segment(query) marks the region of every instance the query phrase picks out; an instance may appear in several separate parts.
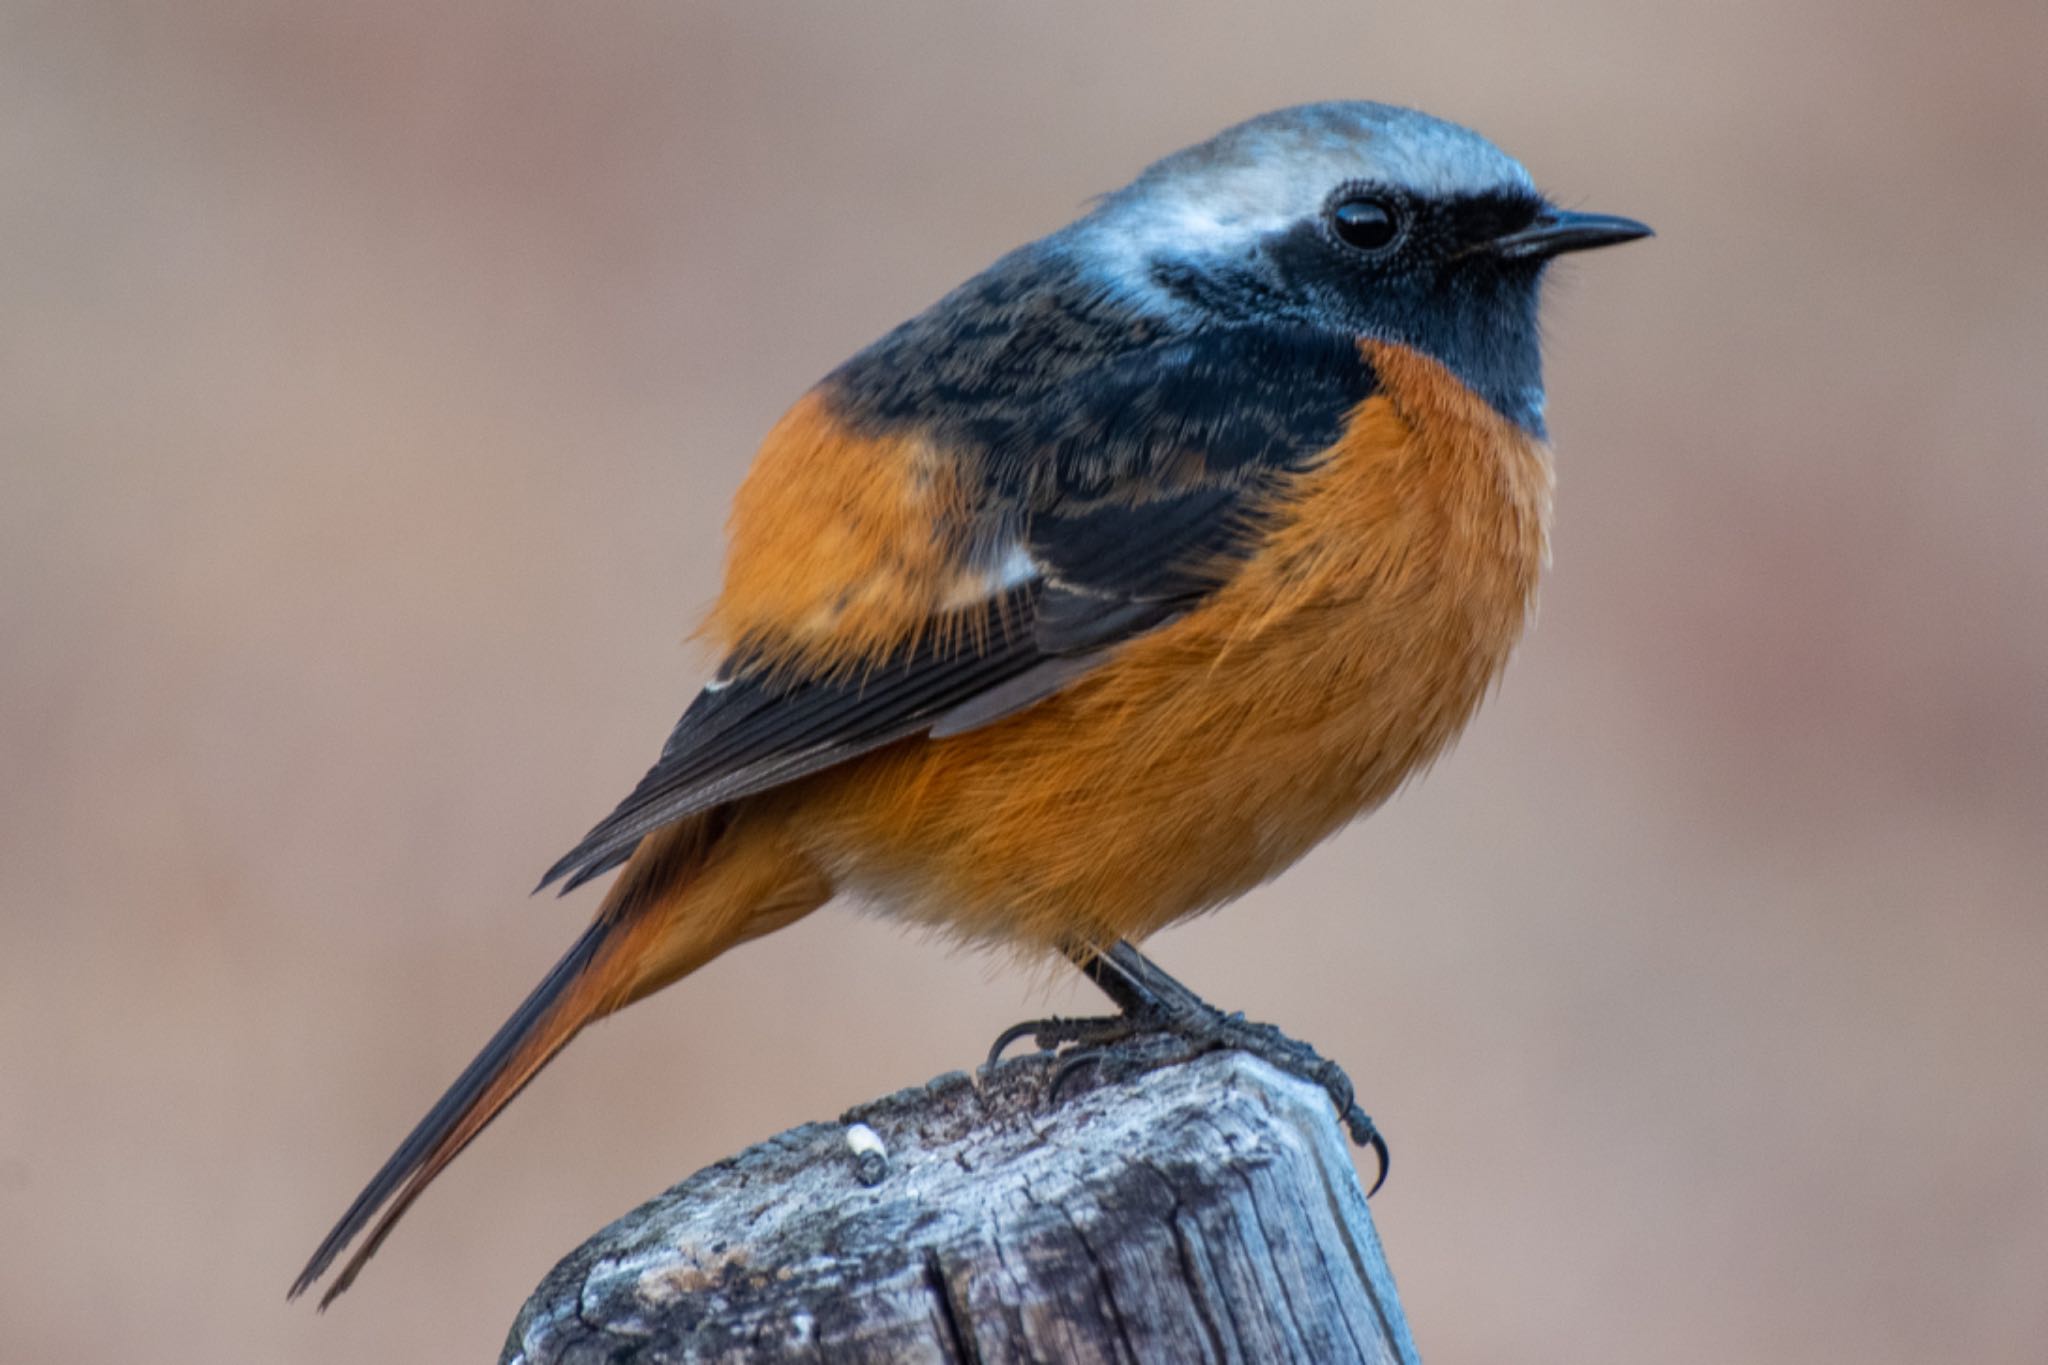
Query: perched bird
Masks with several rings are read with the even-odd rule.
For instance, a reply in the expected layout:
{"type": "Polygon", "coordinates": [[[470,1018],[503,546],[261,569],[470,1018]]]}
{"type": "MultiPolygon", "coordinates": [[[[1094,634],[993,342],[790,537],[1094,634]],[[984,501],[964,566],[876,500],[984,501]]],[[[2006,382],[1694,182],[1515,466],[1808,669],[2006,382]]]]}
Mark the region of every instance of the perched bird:
{"type": "Polygon", "coordinates": [[[428,1184],[583,1026],[687,975],[732,947],[788,925],[844,892],[972,940],[1067,955],[1123,1010],[1117,1020],[1025,1024],[1046,1045],[1164,1029],[1198,1046],[1243,1046],[1327,1085],[1360,1140],[1377,1141],[1340,1071],[1275,1030],[1214,1011],[1130,944],[1267,880],[1432,760],[1468,721],[1523,630],[1544,561],[1551,490],[1537,319],[1540,284],[1551,257],[1649,235],[1639,222],[1552,206],[1520,165],[1472,131],[1404,108],[1340,101],[1269,112],[1155,163],[1067,227],[1013,252],[831,372],[770,431],[733,505],[726,582],[705,629],[724,659],[636,788],[544,877],[568,889],[620,868],[590,926],[377,1173],[311,1258],[291,1292],[304,1292],[365,1227],[372,1230],[321,1301],[341,1293],[428,1184]]]}

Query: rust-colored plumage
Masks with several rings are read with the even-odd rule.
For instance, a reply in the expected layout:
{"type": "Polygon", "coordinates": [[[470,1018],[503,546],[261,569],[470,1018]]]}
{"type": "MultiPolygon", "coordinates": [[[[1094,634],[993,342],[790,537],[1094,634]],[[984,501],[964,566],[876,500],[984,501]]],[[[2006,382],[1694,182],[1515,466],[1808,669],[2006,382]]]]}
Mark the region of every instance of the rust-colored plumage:
{"type": "Polygon", "coordinates": [[[815,391],[798,402],[768,434],[733,503],[726,581],[700,635],[725,650],[754,649],[769,663],[828,673],[871,665],[946,619],[946,609],[979,595],[976,577],[967,564],[968,500],[958,463],[918,433],[869,438],[850,431],[832,415],[825,395],[815,391]]]}
{"type": "Polygon", "coordinates": [[[1473,397],[1435,362],[1392,346],[1368,346],[1386,390],[1360,407],[1327,457],[1280,491],[1270,538],[1201,608],[1127,645],[1111,662],[1010,721],[949,739],[902,744],[816,776],[770,799],[791,826],[790,838],[839,884],[976,939],[1046,948],[1142,937],[1183,916],[1225,901],[1268,877],[1388,793],[1460,730],[1518,638],[1544,556],[1550,481],[1547,451],[1473,397]]]}

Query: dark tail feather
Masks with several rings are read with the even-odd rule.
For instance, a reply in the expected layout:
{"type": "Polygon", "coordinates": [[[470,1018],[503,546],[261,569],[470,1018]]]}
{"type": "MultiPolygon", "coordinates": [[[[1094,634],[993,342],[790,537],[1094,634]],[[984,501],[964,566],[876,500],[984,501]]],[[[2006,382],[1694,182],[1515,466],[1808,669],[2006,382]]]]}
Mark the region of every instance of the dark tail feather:
{"type": "Polygon", "coordinates": [[[607,940],[622,926],[617,918],[601,914],[482,1050],[386,1162],[320,1244],[288,1293],[293,1300],[307,1290],[389,1201],[389,1209],[320,1300],[322,1309],[343,1292],[424,1188],[586,1023],[608,1010],[606,983],[591,970],[607,940]]]}

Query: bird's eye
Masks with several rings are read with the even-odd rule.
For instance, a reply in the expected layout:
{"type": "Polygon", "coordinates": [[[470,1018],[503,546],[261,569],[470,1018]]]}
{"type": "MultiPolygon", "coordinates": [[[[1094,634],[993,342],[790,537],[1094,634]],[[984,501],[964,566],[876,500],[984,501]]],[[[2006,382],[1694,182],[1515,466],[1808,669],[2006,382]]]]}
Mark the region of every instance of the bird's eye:
{"type": "Polygon", "coordinates": [[[1347,245],[1361,251],[1378,252],[1392,244],[1401,233],[1401,220],[1397,205],[1390,199],[1379,196],[1361,196],[1344,199],[1330,210],[1332,228],[1339,239],[1347,245]]]}

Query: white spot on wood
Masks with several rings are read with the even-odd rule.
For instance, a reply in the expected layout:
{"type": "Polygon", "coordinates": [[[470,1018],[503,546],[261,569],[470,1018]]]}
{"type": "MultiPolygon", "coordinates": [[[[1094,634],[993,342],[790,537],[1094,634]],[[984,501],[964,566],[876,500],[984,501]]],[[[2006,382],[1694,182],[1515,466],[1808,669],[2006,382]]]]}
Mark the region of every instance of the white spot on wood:
{"type": "Polygon", "coordinates": [[[855,1160],[856,1177],[865,1185],[877,1185],[888,1173],[888,1155],[886,1146],[878,1134],[865,1123],[855,1122],[846,1130],[846,1143],[855,1160]]]}

